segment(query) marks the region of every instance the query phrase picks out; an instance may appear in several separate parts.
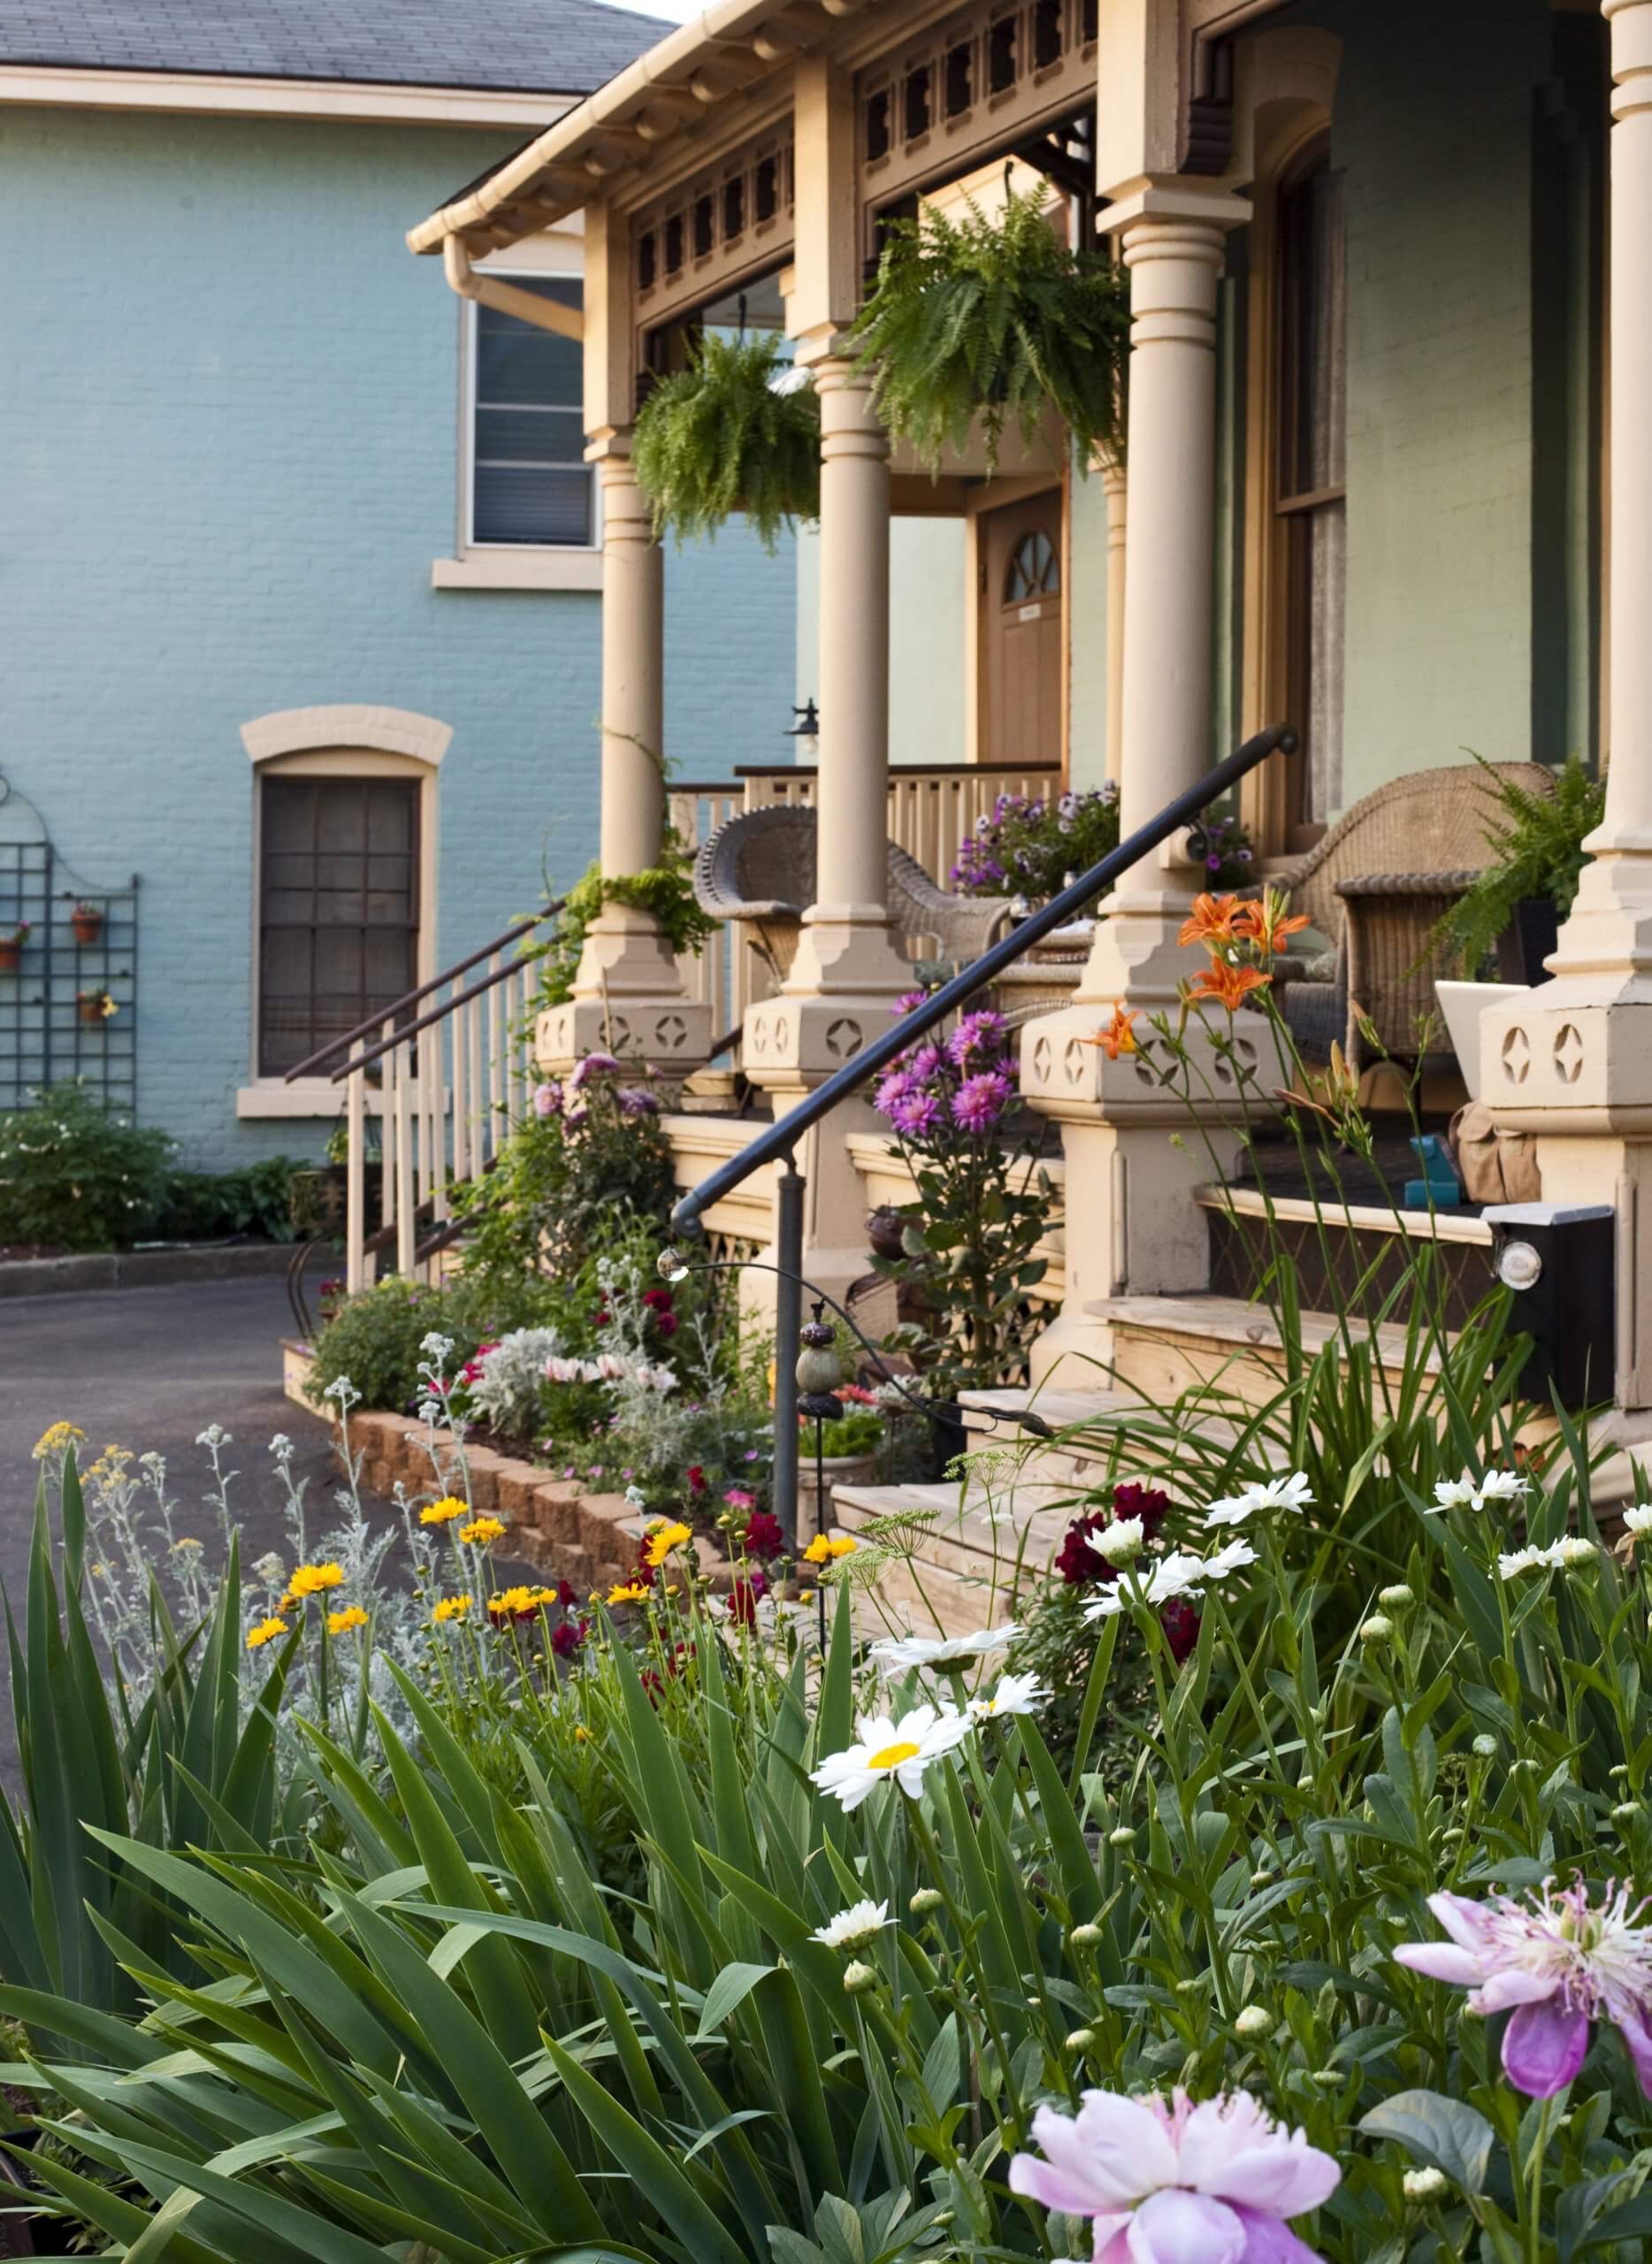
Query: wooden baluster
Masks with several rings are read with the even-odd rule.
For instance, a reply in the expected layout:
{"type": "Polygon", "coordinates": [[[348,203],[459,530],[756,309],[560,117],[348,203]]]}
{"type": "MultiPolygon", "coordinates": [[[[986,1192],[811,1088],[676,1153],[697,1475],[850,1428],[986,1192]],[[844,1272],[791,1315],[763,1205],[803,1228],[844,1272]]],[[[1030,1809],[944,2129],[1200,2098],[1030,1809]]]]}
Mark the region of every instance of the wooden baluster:
{"type": "MultiPolygon", "coordinates": [[[[502,1111],[505,1098],[505,1045],[501,1005],[506,982],[501,977],[487,992],[489,1067],[485,1159],[491,1159],[500,1149],[502,1111]]],[[[498,975],[501,964],[501,955],[495,952],[486,964],[489,975],[498,975]]]]}
{"type": "Polygon", "coordinates": [[[365,1072],[355,1066],[346,1081],[347,1174],[346,1253],[346,1293],[354,1296],[365,1286],[365,1072]]]}
{"type": "Polygon", "coordinates": [[[393,1065],[394,1079],[394,1099],[396,1132],[396,1173],[395,1211],[397,1271],[406,1278],[412,1277],[417,1243],[417,1204],[414,1139],[415,1074],[411,1059],[412,1043],[403,1040],[387,1058],[393,1065]]]}
{"type": "MultiPolygon", "coordinates": [[[[470,1098],[470,1115],[465,1136],[467,1166],[463,1177],[479,1177],[483,1164],[481,1118],[485,1095],[482,1034],[482,1010],[480,1001],[472,1001],[464,1010],[465,1022],[466,1090],[470,1098]]],[[[458,1069],[455,1066],[455,1120],[457,1113],[458,1069]]],[[[459,1050],[458,1035],[455,1031],[455,1064],[459,1050]]]]}
{"type": "Polygon", "coordinates": [[[471,1156],[470,1097],[478,1089],[479,1080],[467,1076],[467,1050],[464,1042],[464,1024],[475,1014],[474,1004],[455,1008],[453,1015],[452,1121],[451,1145],[453,1181],[459,1184],[471,1178],[477,1167],[471,1156]]]}

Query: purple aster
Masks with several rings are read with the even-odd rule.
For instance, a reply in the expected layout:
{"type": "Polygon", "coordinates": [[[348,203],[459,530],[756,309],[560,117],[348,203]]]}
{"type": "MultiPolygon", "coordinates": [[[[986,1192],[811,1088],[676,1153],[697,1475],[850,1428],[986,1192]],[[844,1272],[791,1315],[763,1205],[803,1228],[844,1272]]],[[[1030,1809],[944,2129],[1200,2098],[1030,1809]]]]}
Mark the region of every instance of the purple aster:
{"type": "Polygon", "coordinates": [[[535,1088],[532,1099],[535,1115],[543,1119],[560,1113],[562,1104],[562,1088],[559,1082],[554,1081],[541,1083],[535,1088]]]}
{"type": "Polygon", "coordinates": [[[952,1100],[952,1117],[963,1130],[980,1135],[990,1129],[1000,1119],[1013,1095],[1009,1079],[998,1070],[971,1075],[962,1082],[952,1100]]]}
{"type": "Polygon", "coordinates": [[[1469,1989],[1468,2009],[1483,2016],[1512,2010],[1501,2046],[1503,2069],[1512,2085],[1531,2098],[1552,2098],[1575,2078],[1587,2053],[1592,2023],[1600,2019],[1619,2029],[1643,2093],[1652,2099],[1652,1930],[1636,1923],[1647,1905],[1630,1909],[1628,1892],[1610,1882],[1597,1908],[1582,1881],[1557,1893],[1551,1879],[1524,1901],[1497,1895],[1480,1903],[1446,1892],[1429,1897],[1429,1908],[1450,1941],[1402,1944],[1394,1950],[1396,1962],[1448,1985],[1469,1989]]]}
{"type": "Polygon", "coordinates": [[[659,1104],[655,1096],[646,1089],[626,1088],[619,1090],[616,1096],[619,1110],[624,1116],[636,1117],[658,1113],[659,1104]]]}
{"type": "Polygon", "coordinates": [[[621,1066],[617,1059],[610,1054],[599,1052],[588,1055],[574,1067],[569,1080],[570,1089],[579,1089],[591,1076],[617,1072],[621,1066]]]}
{"type": "Polygon", "coordinates": [[[891,1121],[902,1136],[914,1138],[925,1138],[937,1128],[942,1120],[944,1105],[937,1096],[927,1092],[908,1094],[891,1113],[891,1121]]]}
{"type": "Polygon", "coordinates": [[[892,1119],[900,1105],[907,1098],[912,1088],[912,1079],[906,1071],[898,1069],[888,1074],[880,1082],[876,1090],[873,1105],[878,1113],[892,1119]]]}

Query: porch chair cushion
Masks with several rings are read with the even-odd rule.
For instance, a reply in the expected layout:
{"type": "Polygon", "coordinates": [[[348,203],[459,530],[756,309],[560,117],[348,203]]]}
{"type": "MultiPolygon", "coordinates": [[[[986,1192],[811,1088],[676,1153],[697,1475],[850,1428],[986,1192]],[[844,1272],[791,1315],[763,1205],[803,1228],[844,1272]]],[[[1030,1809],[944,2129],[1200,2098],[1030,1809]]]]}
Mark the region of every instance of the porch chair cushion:
{"type": "MultiPolygon", "coordinates": [[[[1465,764],[1416,772],[1391,782],[1356,803],[1308,853],[1270,873],[1269,878],[1290,891],[1292,911],[1306,914],[1314,929],[1335,947],[1335,1005],[1325,998],[1326,985],[1306,980],[1307,965],[1289,956],[1280,969],[1279,1005],[1306,1056],[1323,1060],[1332,1036],[1340,1037],[1351,1067],[1361,1067],[1361,1018],[1372,1023],[1384,1052],[1415,1062],[1424,1050],[1419,1026],[1435,1010],[1429,937],[1436,923],[1493,860],[1485,833],[1495,815],[1492,780],[1479,764],[1465,764]]],[[[1496,776],[1536,793],[1553,792],[1553,774],[1545,765],[1522,762],[1492,766],[1496,776]]]]}
{"type": "MultiPolygon", "coordinates": [[[[804,910],[815,901],[817,860],[816,812],[812,808],[777,805],[738,815],[711,833],[696,852],[693,890],[700,908],[717,920],[741,923],[777,982],[783,982],[794,959],[804,910]]],[[[883,899],[909,957],[925,956],[967,963],[985,949],[1008,915],[1008,899],[966,898],[941,890],[910,854],[889,841],[883,899]]]]}

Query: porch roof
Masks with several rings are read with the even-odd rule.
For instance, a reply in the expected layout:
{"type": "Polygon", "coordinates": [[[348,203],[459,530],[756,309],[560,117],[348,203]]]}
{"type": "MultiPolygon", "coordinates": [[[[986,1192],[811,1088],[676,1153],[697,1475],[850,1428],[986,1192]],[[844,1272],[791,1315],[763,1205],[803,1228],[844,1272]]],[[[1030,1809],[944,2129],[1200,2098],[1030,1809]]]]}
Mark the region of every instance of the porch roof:
{"type": "Polygon", "coordinates": [[[509,158],[471,184],[408,233],[414,253],[437,254],[448,236],[462,236],[478,250],[499,249],[581,208],[660,143],[685,131],[686,122],[788,67],[799,50],[822,42],[853,0],[821,0],[821,5],[800,6],[798,0],[716,0],[716,4],[652,46],[509,158]]]}

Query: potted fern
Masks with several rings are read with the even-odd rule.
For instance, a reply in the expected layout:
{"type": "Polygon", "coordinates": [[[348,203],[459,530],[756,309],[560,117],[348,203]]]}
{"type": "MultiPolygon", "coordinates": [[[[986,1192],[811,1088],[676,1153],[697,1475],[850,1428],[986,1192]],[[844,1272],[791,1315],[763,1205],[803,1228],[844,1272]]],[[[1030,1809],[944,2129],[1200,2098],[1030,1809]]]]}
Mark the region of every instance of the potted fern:
{"type": "Polygon", "coordinates": [[[1471,979],[1495,953],[1503,978],[1533,985],[1548,979],[1543,961],[1556,948],[1558,926],[1572,906],[1586,858],[1583,843],[1603,816],[1605,784],[1573,755],[1556,772],[1553,793],[1539,794],[1498,774],[1478,755],[1488,775],[1487,843],[1496,857],[1451,908],[1434,932],[1446,960],[1471,979]]]}
{"type": "Polygon", "coordinates": [[[863,365],[874,369],[876,404],[886,425],[933,473],[947,453],[967,447],[978,419],[990,467],[995,469],[1004,432],[1013,428],[1029,446],[1048,407],[1053,407],[1069,430],[1083,469],[1095,455],[1123,462],[1123,396],[1129,324],[1126,280],[1109,258],[1087,247],[1073,250],[1052,230],[1043,188],[1025,195],[1008,190],[1001,214],[990,218],[972,203],[962,221],[925,206],[915,219],[888,223],[874,287],[853,330],[863,365]]]}
{"type": "Polygon", "coordinates": [[[813,390],[768,336],[732,338],[707,330],[691,346],[688,367],[657,382],[637,414],[633,461],[639,478],[653,502],[656,533],[670,529],[679,541],[715,532],[735,511],[742,511],[771,552],[783,529],[818,515],[820,430],[818,405],[813,390]]]}

